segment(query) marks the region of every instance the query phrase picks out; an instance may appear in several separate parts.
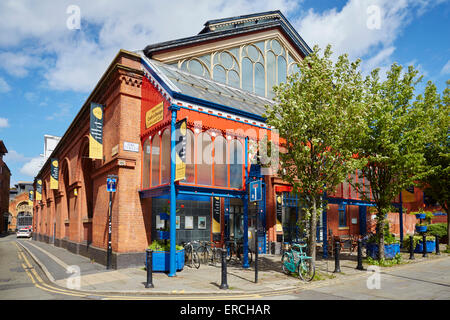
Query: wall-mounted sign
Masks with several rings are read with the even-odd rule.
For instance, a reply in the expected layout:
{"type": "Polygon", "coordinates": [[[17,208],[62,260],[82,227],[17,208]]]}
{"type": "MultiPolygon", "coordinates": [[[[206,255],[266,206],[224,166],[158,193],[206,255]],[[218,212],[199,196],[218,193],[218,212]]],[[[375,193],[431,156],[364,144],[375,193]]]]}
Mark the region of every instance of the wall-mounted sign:
{"type": "Polygon", "coordinates": [[[260,180],[256,180],[249,183],[250,200],[251,202],[256,201],[261,201],[262,199],[262,181],[260,180]]]}
{"type": "Polygon", "coordinates": [[[280,195],[276,195],[276,231],[282,231],[282,196],[280,195]]]}
{"type": "Polygon", "coordinates": [[[185,229],[193,229],[193,216],[185,216],[185,229]]]}
{"type": "Polygon", "coordinates": [[[220,212],[221,207],[220,204],[220,198],[218,197],[213,197],[212,205],[213,207],[212,213],[213,211],[212,228],[212,232],[220,234],[221,232],[220,212]]]}
{"type": "Polygon", "coordinates": [[[175,176],[175,181],[184,180],[186,175],[186,141],[187,127],[187,123],[186,119],[178,121],[175,125],[175,138],[176,142],[175,143],[176,158],[175,165],[176,163],[175,176]]]}
{"type": "Polygon", "coordinates": [[[111,156],[113,156],[117,154],[118,154],[119,149],[119,145],[118,144],[116,145],[113,147],[112,146],[111,152],[111,156]]]}
{"type": "Polygon", "coordinates": [[[94,159],[103,159],[103,106],[99,104],[95,103],[91,103],[90,114],[90,123],[89,146],[89,158],[94,159]]]}
{"type": "Polygon", "coordinates": [[[163,102],[161,102],[146,112],[145,120],[146,122],[146,128],[149,128],[154,125],[163,120],[163,106],[164,106],[163,102]]]}
{"type": "Polygon", "coordinates": [[[41,201],[42,199],[42,180],[40,179],[38,179],[36,183],[36,199],[37,201],[41,201]]]}
{"type": "Polygon", "coordinates": [[[125,151],[135,152],[139,152],[139,144],[135,143],[128,142],[124,142],[123,149],[125,151]]]}
{"type": "Polygon", "coordinates": [[[51,161],[50,184],[50,189],[58,189],[59,170],[59,164],[57,159],[53,158],[52,157],[51,161]]]}

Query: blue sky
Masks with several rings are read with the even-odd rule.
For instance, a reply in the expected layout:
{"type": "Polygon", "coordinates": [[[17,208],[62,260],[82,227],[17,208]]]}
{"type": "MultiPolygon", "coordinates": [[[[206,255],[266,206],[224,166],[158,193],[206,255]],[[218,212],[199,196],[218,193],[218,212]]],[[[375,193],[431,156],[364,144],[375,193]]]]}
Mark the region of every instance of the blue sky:
{"type": "Polygon", "coordinates": [[[195,0],[173,1],[134,0],[129,2],[113,0],[79,1],[33,0],[2,0],[0,4],[0,136],[9,151],[5,160],[12,172],[11,185],[19,181],[32,181],[39,168],[36,161],[43,152],[44,134],[62,136],[119,49],[135,50],[142,49],[148,44],[194,35],[200,31],[207,20],[272,10],[280,10],[312,48],[316,44],[322,47],[331,42],[336,55],[347,52],[351,59],[363,58],[362,71],[366,72],[378,66],[385,72],[394,61],[405,66],[414,65],[424,76],[424,83],[429,80],[433,81],[441,93],[450,77],[450,0],[352,0],[318,1],[268,0],[254,1],[246,0],[224,1],[195,0]],[[67,23],[77,12],[68,9],[74,4],[80,9],[81,29],[69,29],[67,23]],[[378,13],[380,18],[378,27],[368,27],[367,21],[378,13]]]}

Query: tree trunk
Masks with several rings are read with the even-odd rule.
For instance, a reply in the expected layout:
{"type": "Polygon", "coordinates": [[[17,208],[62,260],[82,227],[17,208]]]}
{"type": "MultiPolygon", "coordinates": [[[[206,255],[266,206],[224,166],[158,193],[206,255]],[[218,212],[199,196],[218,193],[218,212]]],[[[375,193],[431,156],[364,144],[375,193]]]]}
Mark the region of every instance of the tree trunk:
{"type": "Polygon", "coordinates": [[[317,215],[317,202],[315,197],[312,197],[312,211],[310,225],[310,241],[309,247],[310,255],[312,258],[313,263],[315,263],[316,257],[316,235],[317,215]]]}
{"type": "Polygon", "coordinates": [[[380,260],[384,258],[384,217],[384,213],[381,213],[381,217],[380,215],[379,218],[378,223],[379,227],[377,231],[379,235],[379,239],[378,250],[379,253],[378,260],[380,260]]]}

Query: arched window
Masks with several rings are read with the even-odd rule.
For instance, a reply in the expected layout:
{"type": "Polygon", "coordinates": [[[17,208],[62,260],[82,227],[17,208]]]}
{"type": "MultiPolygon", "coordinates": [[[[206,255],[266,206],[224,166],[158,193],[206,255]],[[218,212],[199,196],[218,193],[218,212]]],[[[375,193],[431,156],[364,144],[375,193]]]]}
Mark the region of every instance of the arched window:
{"type": "Polygon", "coordinates": [[[197,183],[201,185],[212,185],[212,143],[211,138],[208,133],[204,133],[198,134],[197,139],[197,183]]]}
{"type": "Polygon", "coordinates": [[[152,140],[151,151],[151,183],[152,187],[155,186],[159,185],[159,181],[160,161],[160,137],[157,133],[153,138],[152,140]]]}
{"type": "Polygon", "coordinates": [[[182,182],[189,183],[194,183],[195,181],[195,173],[194,144],[195,139],[194,134],[191,130],[187,130],[186,151],[186,179],[182,182]]]}
{"type": "Polygon", "coordinates": [[[147,138],[143,146],[143,163],[142,184],[142,189],[146,189],[150,187],[150,156],[151,158],[150,140],[148,139],[147,138]]]}
{"type": "Polygon", "coordinates": [[[165,129],[162,135],[161,162],[161,184],[165,184],[170,182],[170,175],[171,153],[171,148],[170,133],[169,129],[165,129]]]}
{"type": "Polygon", "coordinates": [[[235,188],[242,189],[243,165],[242,167],[243,161],[243,154],[242,145],[240,141],[233,139],[230,144],[230,187],[235,188]]]}
{"type": "Polygon", "coordinates": [[[214,186],[228,187],[228,181],[227,158],[227,144],[225,138],[221,136],[217,136],[214,141],[214,186]]]}

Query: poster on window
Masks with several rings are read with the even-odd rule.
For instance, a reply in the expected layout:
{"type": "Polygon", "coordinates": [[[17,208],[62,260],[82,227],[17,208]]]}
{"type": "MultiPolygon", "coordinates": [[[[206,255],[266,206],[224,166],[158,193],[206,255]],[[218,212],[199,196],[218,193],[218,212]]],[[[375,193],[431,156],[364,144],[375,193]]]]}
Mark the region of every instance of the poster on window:
{"type": "Polygon", "coordinates": [[[185,229],[193,229],[193,216],[185,216],[185,229]]]}
{"type": "Polygon", "coordinates": [[[180,225],[181,225],[180,219],[181,217],[180,216],[176,216],[176,228],[177,230],[180,229],[180,225]]]}
{"type": "Polygon", "coordinates": [[[202,230],[206,229],[206,217],[204,216],[200,216],[202,217],[198,217],[198,229],[204,229],[202,230]]]}
{"type": "Polygon", "coordinates": [[[162,220],[160,219],[160,215],[156,215],[156,230],[157,230],[161,229],[165,227],[164,224],[164,220],[162,220]]]}

